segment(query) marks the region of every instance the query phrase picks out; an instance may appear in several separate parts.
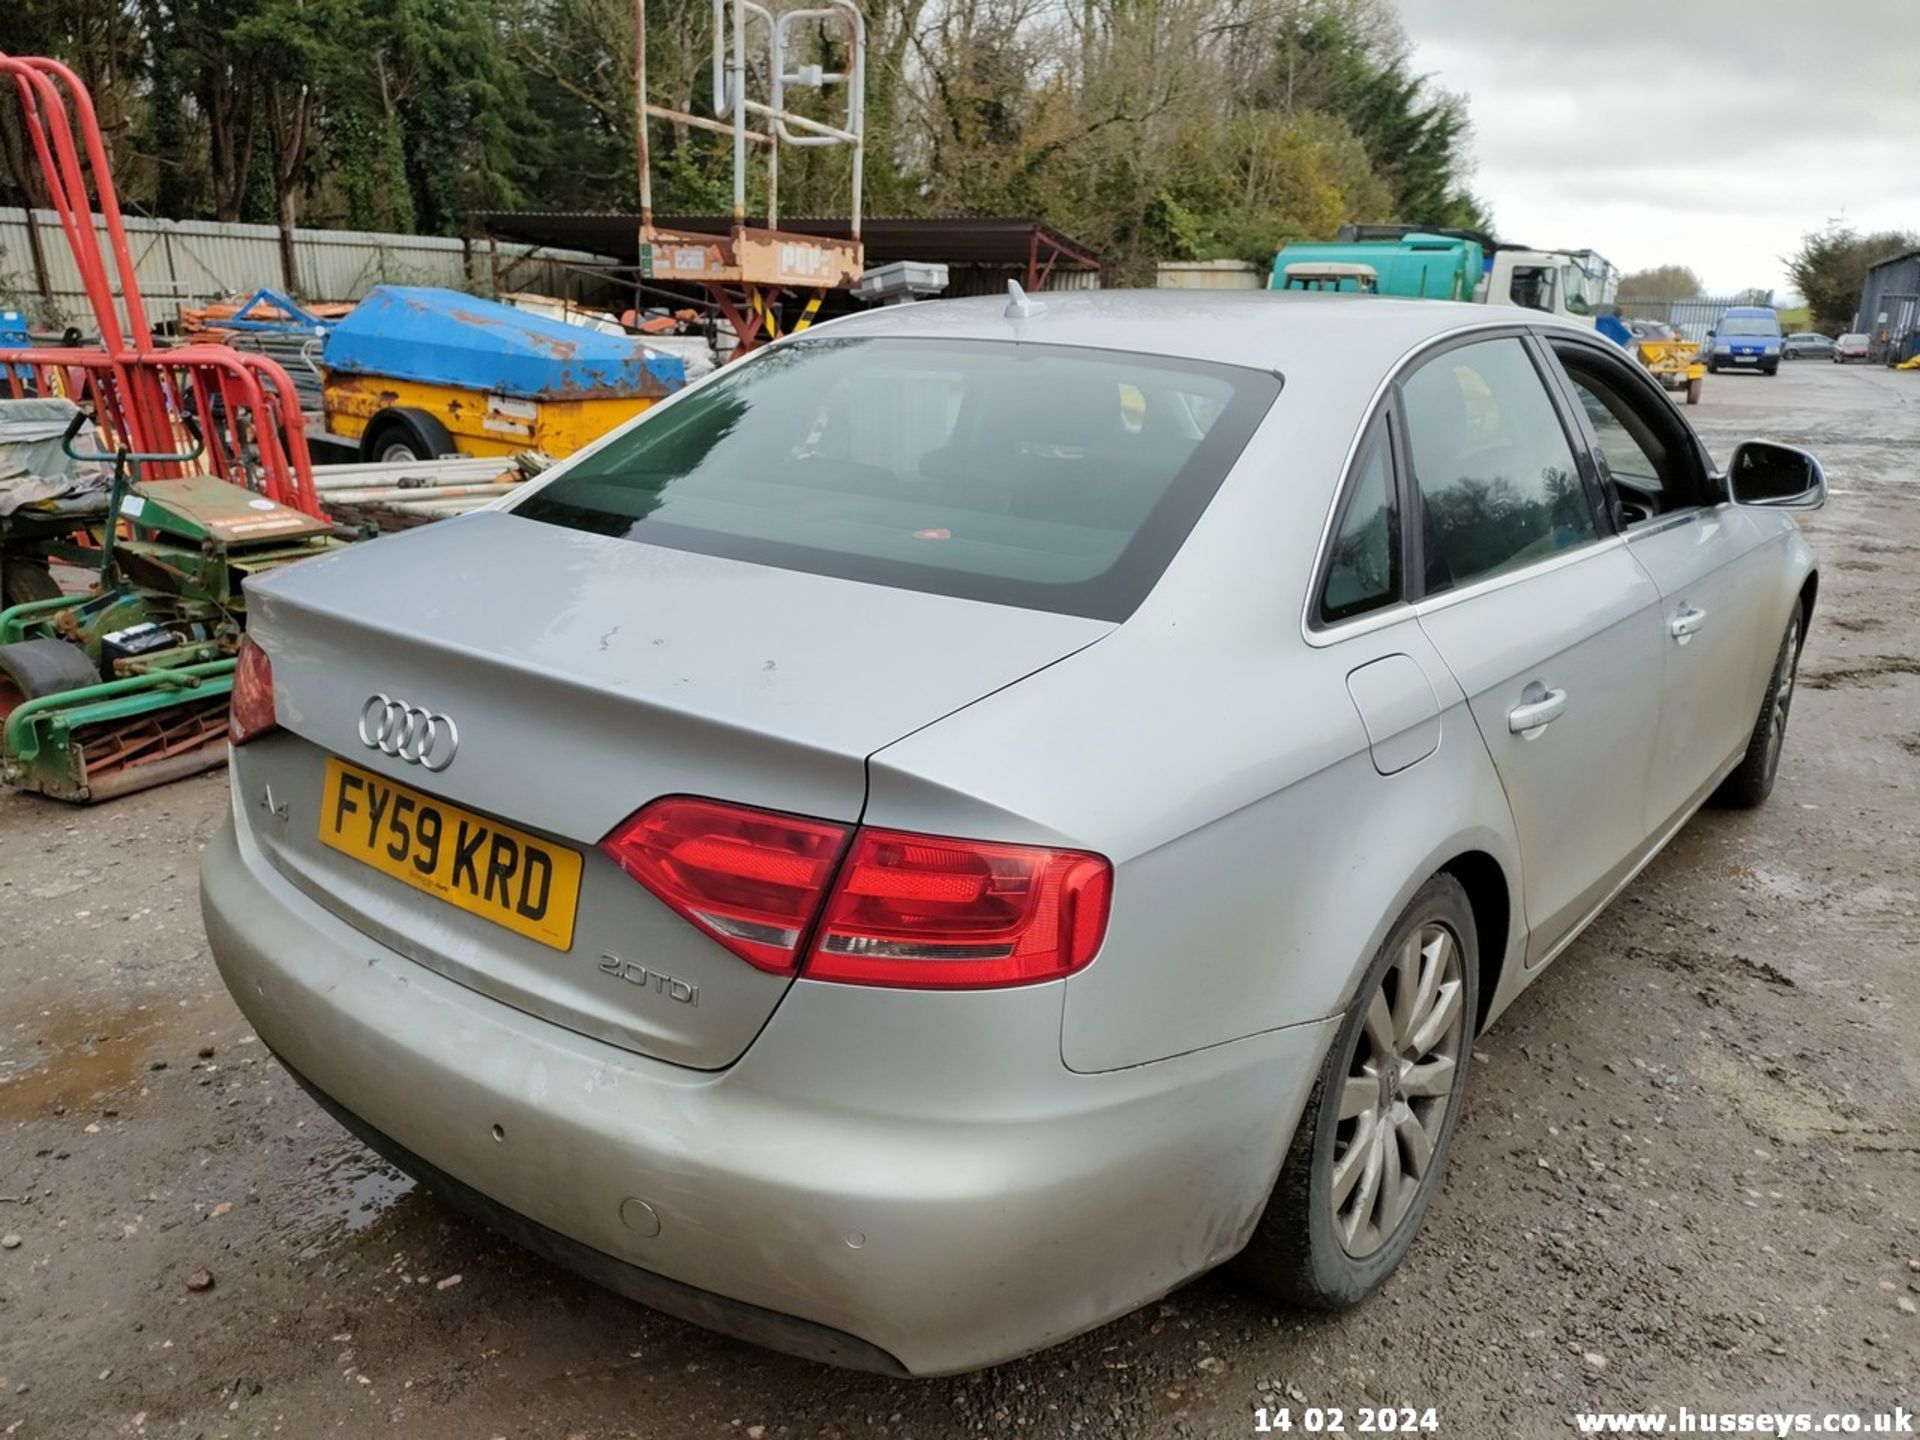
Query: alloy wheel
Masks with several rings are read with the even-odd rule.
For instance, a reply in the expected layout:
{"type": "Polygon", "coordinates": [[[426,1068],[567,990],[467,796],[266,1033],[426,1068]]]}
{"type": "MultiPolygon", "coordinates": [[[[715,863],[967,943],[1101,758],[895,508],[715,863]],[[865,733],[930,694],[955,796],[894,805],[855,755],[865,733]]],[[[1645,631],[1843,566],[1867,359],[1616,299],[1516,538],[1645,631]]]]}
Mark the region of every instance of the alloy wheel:
{"type": "Polygon", "coordinates": [[[1369,1001],[1340,1092],[1329,1197],[1336,1235],[1347,1254],[1360,1259],[1379,1249],[1394,1233],[1435,1171],[1434,1152],[1460,1088],[1458,1070],[1466,1040],[1460,946],[1456,934],[1444,924],[1430,921],[1409,935],[1369,1001]]]}
{"type": "Polygon", "coordinates": [[[1775,774],[1782,751],[1791,701],[1795,685],[1800,631],[1800,621],[1797,614],[1790,623],[1778,662],[1771,692],[1772,701],[1768,717],[1767,752],[1766,768],[1769,776],[1775,774]]]}

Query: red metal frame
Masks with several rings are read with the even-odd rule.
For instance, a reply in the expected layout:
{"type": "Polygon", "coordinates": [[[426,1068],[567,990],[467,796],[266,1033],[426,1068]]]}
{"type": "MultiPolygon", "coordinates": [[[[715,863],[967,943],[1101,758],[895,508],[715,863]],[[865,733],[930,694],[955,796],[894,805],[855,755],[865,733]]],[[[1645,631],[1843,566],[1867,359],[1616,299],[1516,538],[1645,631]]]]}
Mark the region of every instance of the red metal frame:
{"type": "MultiPolygon", "coordinates": [[[[321,518],[298,400],[292,380],[279,364],[263,356],[207,345],[159,348],[148,322],[95,108],[85,87],[71,69],[54,59],[0,55],[0,74],[11,75],[21,100],[22,123],[85,289],[101,338],[101,348],[0,350],[0,374],[10,395],[20,397],[29,378],[41,396],[63,389],[76,401],[88,397],[109,444],[153,454],[191,449],[184,436],[190,410],[206,443],[205,465],[212,473],[321,518]],[[125,312],[125,329],[96,231],[104,231],[125,312]],[[98,200],[98,215],[89,194],[88,171],[98,200]]],[[[153,465],[145,478],[166,478],[185,473],[183,465],[153,465]]]]}

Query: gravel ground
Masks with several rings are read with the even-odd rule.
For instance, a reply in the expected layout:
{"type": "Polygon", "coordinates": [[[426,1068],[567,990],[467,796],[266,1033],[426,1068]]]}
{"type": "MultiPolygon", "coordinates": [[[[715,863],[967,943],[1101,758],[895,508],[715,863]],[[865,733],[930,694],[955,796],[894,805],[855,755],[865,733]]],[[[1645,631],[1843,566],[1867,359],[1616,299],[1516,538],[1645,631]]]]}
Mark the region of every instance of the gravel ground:
{"type": "Polygon", "coordinates": [[[521,1254],[417,1192],[328,1121],[266,1057],[221,987],[205,948],[195,897],[196,856],[227,802],[223,775],[204,776],[90,811],[0,797],[0,1435],[669,1437],[1227,1436],[1253,1433],[1256,1405],[1344,1405],[1432,1405],[1446,1437],[1564,1435],[1586,1407],[1883,1411],[1920,1397],[1920,1102],[1920,520],[1920,376],[1810,363],[1712,381],[1695,417],[1718,455],[1754,432],[1814,446],[1827,462],[1834,498],[1807,526],[1823,562],[1821,594],[1778,790],[1760,813],[1704,812],[1479,1045],[1448,1184],[1406,1266],[1375,1301],[1337,1319],[1286,1313],[1217,1276],[1044,1355],[964,1379],[897,1383],[769,1355],[633,1306],[521,1254]]]}

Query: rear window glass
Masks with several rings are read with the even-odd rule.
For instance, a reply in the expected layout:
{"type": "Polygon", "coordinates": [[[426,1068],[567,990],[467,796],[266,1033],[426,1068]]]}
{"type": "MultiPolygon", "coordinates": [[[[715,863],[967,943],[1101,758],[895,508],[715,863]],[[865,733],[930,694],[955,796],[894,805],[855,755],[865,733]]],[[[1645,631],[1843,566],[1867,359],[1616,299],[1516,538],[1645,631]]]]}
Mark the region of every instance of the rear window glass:
{"type": "Polygon", "coordinates": [[[1061,346],[894,337],[822,338],[775,347],[736,366],[585,458],[514,508],[522,517],[610,536],[862,581],[1106,619],[1125,619],[1158,579],[1281,388],[1276,376],[1238,367],[1061,346]]]}

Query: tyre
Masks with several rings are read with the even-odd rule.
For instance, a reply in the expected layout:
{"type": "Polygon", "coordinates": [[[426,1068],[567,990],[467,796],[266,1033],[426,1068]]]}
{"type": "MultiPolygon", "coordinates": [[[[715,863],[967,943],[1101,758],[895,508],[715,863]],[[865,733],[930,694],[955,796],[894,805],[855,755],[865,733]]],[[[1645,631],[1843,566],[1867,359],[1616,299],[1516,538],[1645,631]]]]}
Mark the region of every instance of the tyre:
{"type": "Polygon", "coordinates": [[[1699,403],[1703,392],[1703,380],[1697,377],[1689,380],[1685,388],[1685,404],[1690,405],[1695,405],[1699,403]]]}
{"type": "Polygon", "coordinates": [[[79,647],[58,639],[39,638],[0,646],[0,680],[10,681],[24,699],[33,700],[102,682],[99,672],[79,647]]]}
{"type": "Polygon", "coordinates": [[[1464,1099],[1480,977],[1477,935],[1467,894],[1455,877],[1443,873],[1430,879],[1402,912],[1369,967],[1331,1045],[1266,1206],[1247,1247],[1231,1264],[1246,1281],[1291,1304],[1326,1310],[1346,1308],[1373,1294],[1401,1262],[1439,1185],[1464,1099]]]}
{"type": "Polygon", "coordinates": [[[1755,808],[1768,799],[1775,782],[1795,687],[1798,660],[1803,640],[1803,615],[1797,604],[1784,635],[1745,755],[1713,795],[1714,803],[1733,808],[1755,808]]]}
{"type": "Polygon", "coordinates": [[[433,416],[418,409],[395,407],[380,411],[369,423],[361,438],[360,454],[363,461],[381,463],[402,463],[432,459],[455,452],[455,444],[445,426],[433,416]]]}
{"type": "Polygon", "coordinates": [[[1777,375],[1779,364],[1777,361],[1771,365],[1766,366],[1762,368],[1762,374],[1766,376],[1773,376],[1777,375]]]}
{"type": "Polygon", "coordinates": [[[0,609],[37,601],[59,598],[63,592],[54,580],[46,563],[37,559],[16,558],[10,559],[0,558],[0,609]]]}

